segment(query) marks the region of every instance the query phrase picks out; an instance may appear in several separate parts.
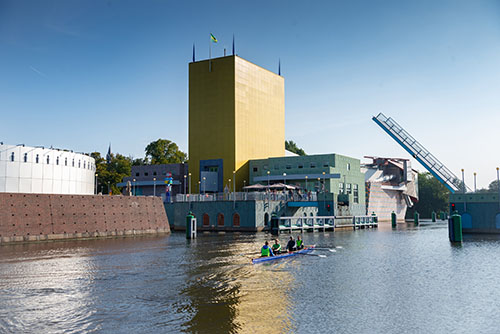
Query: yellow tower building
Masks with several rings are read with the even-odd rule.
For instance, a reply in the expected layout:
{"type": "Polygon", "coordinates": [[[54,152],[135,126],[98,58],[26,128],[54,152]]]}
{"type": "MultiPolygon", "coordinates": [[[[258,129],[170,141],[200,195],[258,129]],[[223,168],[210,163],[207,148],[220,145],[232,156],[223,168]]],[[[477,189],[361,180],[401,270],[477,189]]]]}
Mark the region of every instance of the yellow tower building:
{"type": "Polygon", "coordinates": [[[246,180],[247,186],[249,173],[248,160],[284,156],[285,152],[284,144],[285,138],[284,78],[237,56],[233,55],[210,60],[198,61],[189,64],[189,169],[192,177],[193,191],[208,192],[222,192],[226,186],[232,191],[235,179],[236,190],[240,190],[246,180]]]}

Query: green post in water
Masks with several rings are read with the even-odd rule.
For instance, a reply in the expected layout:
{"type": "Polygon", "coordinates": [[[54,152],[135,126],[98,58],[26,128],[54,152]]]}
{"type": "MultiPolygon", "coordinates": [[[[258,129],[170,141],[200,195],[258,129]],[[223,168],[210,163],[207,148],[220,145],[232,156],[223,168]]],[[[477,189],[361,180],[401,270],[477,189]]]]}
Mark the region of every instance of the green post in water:
{"type": "Polygon", "coordinates": [[[417,226],[419,225],[419,213],[415,211],[414,218],[414,225],[417,226]]]}
{"type": "Polygon", "coordinates": [[[187,239],[191,239],[192,234],[191,227],[191,221],[194,217],[193,213],[191,211],[187,214],[186,219],[186,237],[187,239]]]}
{"type": "Polygon", "coordinates": [[[449,220],[449,233],[450,241],[453,242],[462,242],[463,238],[462,233],[462,227],[461,216],[455,211],[452,215],[449,220]]]}
{"type": "Polygon", "coordinates": [[[394,229],[397,225],[397,217],[395,212],[393,211],[391,214],[391,220],[392,226],[394,229]]]}
{"type": "Polygon", "coordinates": [[[433,211],[431,215],[432,217],[432,222],[436,222],[436,212],[433,211]]]}

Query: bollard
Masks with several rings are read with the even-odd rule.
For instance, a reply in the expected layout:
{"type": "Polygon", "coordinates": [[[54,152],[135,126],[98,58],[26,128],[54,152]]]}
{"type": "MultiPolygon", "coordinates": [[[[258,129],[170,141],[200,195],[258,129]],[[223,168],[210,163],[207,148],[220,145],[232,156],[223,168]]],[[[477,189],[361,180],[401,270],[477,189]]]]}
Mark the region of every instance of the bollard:
{"type": "Polygon", "coordinates": [[[449,231],[449,236],[450,242],[462,242],[463,238],[462,233],[462,227],[461,216],[455,211],[449,219],[449,225],[448,223],[449,231]]]}
{"type": "Polygon", "coordinates": [[[375,213],[376,212],[372,212],[372,220],[375,225],[378,226],[378,218],[375,213]]]}
{"type": "Polygon", "coordinates": [[[431,215],[432,217],[432,222],[436,222],[436,212],[433,211],[431,215]]]}
{"type": "Polygon", "coordinates": [[[277,215],[273,214],[271,217],[271,234],[275,235],[279,235],[279,218],[277,215]]]}
{"type": "Polygon", "coordinates": [[[397,225],[397,217],[395,212],[394,211],[391,214],[391,218],[392,226],[394,229],[397,225]]]}
{"type": "Polygon", "coordinates": [[[190,211],[186,217],[186,238],[188,239],[192,239],[196,238],[196,219],[193,213],[190,211]]]}
{"type": "Polygon", "coordinates": [[[419,213],[415,211],[414,218],[414,225],[417,226],[419,225],[419,213]]]}
{"type": "Polygon", "coordinates": [[[445,220],[445,214],[442,210],[440,213],[440,218],[441,220],[445,220]]]}

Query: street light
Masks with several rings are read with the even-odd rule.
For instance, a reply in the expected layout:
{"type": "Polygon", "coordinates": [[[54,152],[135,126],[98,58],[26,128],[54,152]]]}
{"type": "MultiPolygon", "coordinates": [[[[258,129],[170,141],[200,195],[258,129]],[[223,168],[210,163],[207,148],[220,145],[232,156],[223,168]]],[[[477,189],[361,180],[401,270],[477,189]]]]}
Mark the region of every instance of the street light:
{"type": "Polygon", "coordinates": [[[473,173],[474,177],[474,192],[476,192],[476,172],[473,173]]]}
{"type": "Polygon", "coordinates": [[[136,196],[136,180],[134,177],[133,182],[133,196],[136,196]]]}
{"type": "Polygon", "coordinates": [[[324,171],[322,172],[323,176],[323,192],[324,204],[324,208],[326,208],[326,192],[325,177],[325,173],[324,171]]]}
{"type": "Polygon", "coordinates": [[[268,189],[270,185],[270,172],[268,169],[267,173],[268,179],[268,189]]]}
{"type": "Polygon", "coordinates": [[[235,189],[236,182],[236,178],[235,173],[237,172],[233,170],[233,210],[235,207],[235,202],[236,198],[235,189]]]}
{"type": "Polygon", "coordinates": [[[95,173],[95,193],[97,196],[97,189],[98,177],[98,173],[95,173]]]}
{"type": "Polygon", "coordinates": [[[188,172],[189,180],[189,194],[191,194],[191,175],[193,174],[189,173],[188,172]]]}
{"type": "Polygon", "coordinates": [[[198,184],[199,194],[201,194],[201,181],[198,181],[198,184]]]}
{"type": "Polygon", "coordinates": [[[203,179],[203,192],[205,196],[206,194],[206,177],[201,178],[203,179]]]}
{"type": "Polygon", "coordinates": [[[156,177],[153,178],[154,186],[154,196],[156,196],[156,177]]]}
{"type": "Polygon", "coordinates": [[[184,175],[184,195],[186,195],[186,188],[187,184],[186,186],[187,180],[187,175],[184,175]]]}
{"type": "Polygon", "coordinates": [[[228,188],[229,194],[229,200],[230,198],[231,194],[230,196],[231,188],[231,179],[228,179],[229,185],[229,190],[228,188]]]}
{"type": "Polygon", "coordinates": [[[108,195],[110,195],[111,194],[110,183],[108,180],[108,195]]]}
{"type": "Polygon", "coordinates": [[[305,179],[305,189],[307,193],[308,187],[308,177],[306,174],[305,179]]]}
{"type": "Polygon", "coordinates": [[[284,184],[286,187],[286,175],[288,174],[284,173],[283,172],[284,184]]]}

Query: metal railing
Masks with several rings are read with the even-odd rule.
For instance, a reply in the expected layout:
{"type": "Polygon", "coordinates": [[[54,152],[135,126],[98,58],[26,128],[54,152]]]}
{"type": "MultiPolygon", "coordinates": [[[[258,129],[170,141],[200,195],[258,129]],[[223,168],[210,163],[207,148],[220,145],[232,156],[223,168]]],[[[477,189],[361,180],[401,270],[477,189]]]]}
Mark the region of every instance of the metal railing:
{"type": "Polygon", "coordinates": [[[200,202],[223,201],[253,201],[257,200],[276,201],[295,201],[300,202],[317,201],[317,193],[305,194],[301,194],[293,193],[295,194],[275,193],[251,192],[238,192],[232,193],[218,193],[196,194],[177,194],[173,199],[174,202],[200,202]]]}
{"type": "Polygon", "coordinates": [[[461,180],[442,163],[418,142],[405,130],[395,121],[390,117],[386,117],[382,112],[372,119],[398,142],[398,143],[434,175],[452,192],[463,191],[464,185],[461,180]]]}

